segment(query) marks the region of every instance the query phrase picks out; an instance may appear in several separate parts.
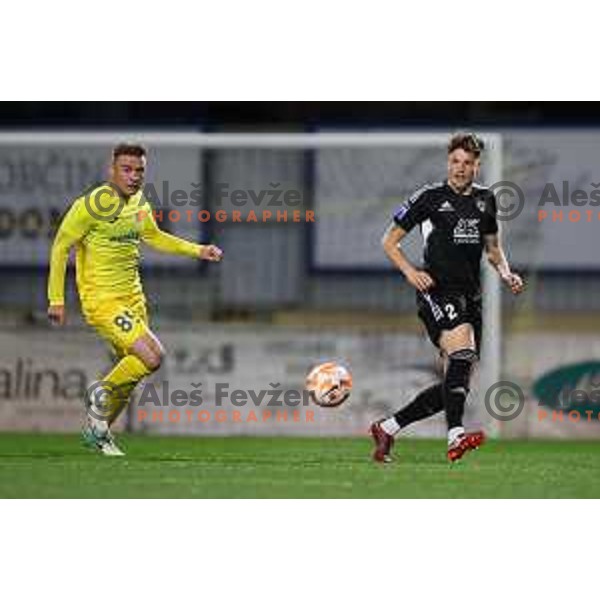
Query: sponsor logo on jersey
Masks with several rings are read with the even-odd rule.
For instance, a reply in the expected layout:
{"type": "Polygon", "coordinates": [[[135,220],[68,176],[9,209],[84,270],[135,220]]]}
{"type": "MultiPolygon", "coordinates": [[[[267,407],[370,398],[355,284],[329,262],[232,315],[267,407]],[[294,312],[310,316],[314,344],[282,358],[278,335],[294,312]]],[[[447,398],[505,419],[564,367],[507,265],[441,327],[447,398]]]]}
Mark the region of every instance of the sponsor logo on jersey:
{"type": "Polygon", "coordinates": [[[479,218],[460,218],[455,227],[453,232],[454,244],[476,244],[480,243],[479,218]]]}
{"type": "Polygon", "coordinates": [[[136,241],[140,239],[140,235],[138,231],[130,230],[118,235],[112,236],[108,239],[111,241],[116,242],[127,242],[136,241]]]}
{"type": "Polygon", "coordinates": [[[438,209],[438,212],[455,212],[455,208],[452,205],[448,200],[445,200],[438,209]]]}

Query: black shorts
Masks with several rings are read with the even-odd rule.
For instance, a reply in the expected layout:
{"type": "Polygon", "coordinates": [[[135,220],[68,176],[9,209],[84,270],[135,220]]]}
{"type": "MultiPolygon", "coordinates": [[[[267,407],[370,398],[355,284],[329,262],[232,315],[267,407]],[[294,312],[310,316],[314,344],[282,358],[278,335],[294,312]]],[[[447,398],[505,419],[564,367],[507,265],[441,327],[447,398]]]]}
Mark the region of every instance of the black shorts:
{"type": "Polygon", "coordinates": [[[425,326],[429,337],[434,344],[439,347],[439,339],[443,330],[451,330],[462,324],[468,323],[473,326],[477,353],[480,349],[482,324],[482,308],[481,295],[447,292],[440,292],[432,291],[427,293],[417,292],[418,315],[425,326]]]}

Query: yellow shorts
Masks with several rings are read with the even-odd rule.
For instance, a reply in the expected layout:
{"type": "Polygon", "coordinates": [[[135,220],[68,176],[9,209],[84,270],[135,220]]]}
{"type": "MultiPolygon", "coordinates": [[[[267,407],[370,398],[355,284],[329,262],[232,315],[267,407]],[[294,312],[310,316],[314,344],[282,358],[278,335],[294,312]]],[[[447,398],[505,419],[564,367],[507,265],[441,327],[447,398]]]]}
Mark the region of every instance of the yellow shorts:
{"type": "Polygon", "coordinates": [[[82,303],[83,313],[87,323],[91,326],[104,338],[110,343],[119,355],[126,355],[135,341],[150,331],[148,321],[145,298],[141,295],[98,302],[94,301],[82,303]]]}

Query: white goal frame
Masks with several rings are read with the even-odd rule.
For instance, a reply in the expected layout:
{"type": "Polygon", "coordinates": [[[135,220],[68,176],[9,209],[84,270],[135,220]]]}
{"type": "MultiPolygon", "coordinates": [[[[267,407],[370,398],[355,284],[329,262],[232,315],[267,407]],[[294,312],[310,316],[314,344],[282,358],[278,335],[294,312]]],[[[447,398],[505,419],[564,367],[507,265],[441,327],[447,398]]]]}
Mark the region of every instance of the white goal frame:
{"type": "MultiPolygon", "coordinates": [[[[149,146],[158,145],[204,149],[290,149],[351,148],[383,148],[425,146],[441,148],[447,145],[450,132],[373,132],[369,131],[297,133],[217,133],[115,130],[111,131],[79,130],[75,132],[39,131],[21,131],[0,133],[0,146],[110,146],[123,141],[142,143],[149,146]]],[[[486,263],[483,268],[483,318],[484,322],[480,374],[480,391],[487,390],[501,378],[501,291],[499,279],[491,267],[486,263]]],[[[501,181],[503,172],[502,155],[502,136],[497,133],[479,133],[480,137],[484,140],[486,149],[485,157],[487,178],[489,184],[501,181]]],[[[487,424],[493,428],[496,420],[487,424]]],[[[492,435],[499,432],[492,429],[492,435]]]]}

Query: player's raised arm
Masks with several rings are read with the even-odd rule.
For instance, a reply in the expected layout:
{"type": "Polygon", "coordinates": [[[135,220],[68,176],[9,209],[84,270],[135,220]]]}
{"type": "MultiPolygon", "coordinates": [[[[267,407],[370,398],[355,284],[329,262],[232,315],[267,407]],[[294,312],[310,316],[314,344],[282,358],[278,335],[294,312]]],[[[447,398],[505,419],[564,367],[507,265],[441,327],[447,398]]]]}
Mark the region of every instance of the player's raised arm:
{"type": "Polygon", "coordinates": [[[160,229],[157,225],[150,209],[139,212],[139,217],[142,221],[141,234],[142,240],[155,250],[166,253],[180,255],[213,262],[219,262],[222,258],[223,253],[221,249],[214,245],[200,245],[168,233],[160,229]]]}
{"type": "Polygon", "coordinates": [[[524,284],[522,278],[517,274],[512,272],[503,249],[500,239],[500,235],[497,231],[496,233],[490,234],[484,236],[485,242],[485,250],[488,261],[491,265],[498,273],[502,280],[510,289],[513,294],[518,294],[522,292],[524,288],[524,284]]]}
{"type": "Polygon", "coordinates": [[[64,299],[65,275],[70,248],[85,236],[95,221],[87,209],[83,199],[78,199],[73,204],[61,223],[54,240],[51,248],[47,290],[48,300],[48,317],[51,322],[61,325],[65,323],[65,303],[64,299]]]}

